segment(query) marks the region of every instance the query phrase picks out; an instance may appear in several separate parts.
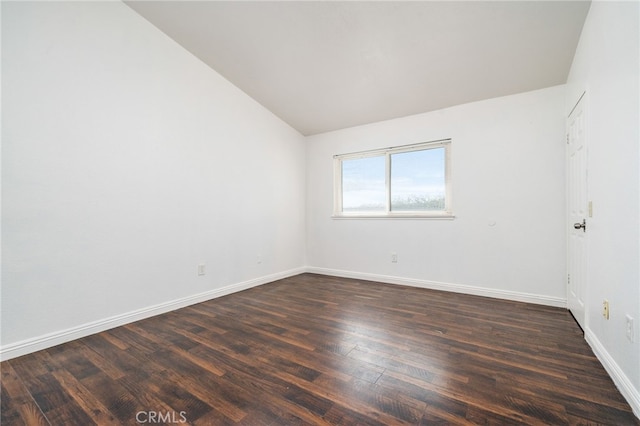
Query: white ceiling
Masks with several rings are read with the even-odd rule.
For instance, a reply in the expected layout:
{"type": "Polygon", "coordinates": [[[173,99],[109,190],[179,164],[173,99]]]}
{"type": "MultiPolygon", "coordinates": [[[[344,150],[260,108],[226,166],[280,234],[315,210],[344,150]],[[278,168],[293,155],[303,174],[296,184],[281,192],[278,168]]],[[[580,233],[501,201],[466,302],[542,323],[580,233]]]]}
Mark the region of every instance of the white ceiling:
{"type": "Polygon", "coordinates": [[[303,134],[308,135],[434,110],[469,102],[538,89],[565,83],[590,2],[579,1],[388,1],[127,1],[130,7],[234,84],[303,134]]]}

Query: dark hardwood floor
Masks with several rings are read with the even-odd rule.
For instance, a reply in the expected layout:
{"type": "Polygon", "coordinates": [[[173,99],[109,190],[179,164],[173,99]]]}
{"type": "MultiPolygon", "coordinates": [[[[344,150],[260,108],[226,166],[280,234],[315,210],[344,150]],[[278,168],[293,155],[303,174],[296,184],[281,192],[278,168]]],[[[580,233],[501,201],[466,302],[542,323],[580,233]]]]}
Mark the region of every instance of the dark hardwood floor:
{"type": "Polygon", "coordinates": [[[201,425],[261,425],[320,424],[356,425],[519,424],[581,424],[640,425],[583,338],[582,333],[566,310],[529,304],[362,281],[304,274],[151,318],[2,363],[1,425],[86,425],[182,423],[201,425]]]}

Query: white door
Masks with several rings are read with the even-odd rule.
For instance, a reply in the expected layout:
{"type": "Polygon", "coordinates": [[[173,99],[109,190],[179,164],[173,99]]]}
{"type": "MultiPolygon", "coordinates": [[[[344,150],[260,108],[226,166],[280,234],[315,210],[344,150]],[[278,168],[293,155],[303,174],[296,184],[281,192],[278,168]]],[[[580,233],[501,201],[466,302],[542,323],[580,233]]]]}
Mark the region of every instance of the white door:
{"type": "Polygon", "coordinates": [[[585,96],[583,95],[569,115],[567,126],[568,160],[568,265],[568,308],[584,331],[585,323],[585,307],[587,252],[587,240],[586,236],[589,231],[587,189],[587,149],[586,145],[585,96]]]}

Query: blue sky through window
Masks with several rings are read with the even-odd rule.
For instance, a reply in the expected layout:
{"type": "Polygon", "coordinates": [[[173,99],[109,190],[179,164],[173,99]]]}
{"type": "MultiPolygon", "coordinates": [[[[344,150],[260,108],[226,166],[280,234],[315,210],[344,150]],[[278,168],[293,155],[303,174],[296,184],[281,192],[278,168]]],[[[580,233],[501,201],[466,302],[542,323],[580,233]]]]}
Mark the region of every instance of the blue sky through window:
{"type": "Polygon", "coordinates": [[[386,207],[385,164],[385,156],[376,156],[342,161],[342,168],[343,211],[384,211],[386,207]]]}
{"type": "Polygon", "coordinates": [[[440,210],[444,208],[445,185],[445,148],[432,149],[406,152],[391,155],[391,204],[392,210],[440,210]]]}

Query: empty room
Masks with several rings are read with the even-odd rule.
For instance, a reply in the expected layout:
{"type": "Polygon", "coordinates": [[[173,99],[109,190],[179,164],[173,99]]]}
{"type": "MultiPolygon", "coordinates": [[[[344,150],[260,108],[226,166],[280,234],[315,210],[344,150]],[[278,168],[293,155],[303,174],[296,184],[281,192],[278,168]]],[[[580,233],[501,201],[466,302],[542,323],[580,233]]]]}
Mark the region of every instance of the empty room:
{"type": "Polygon", "coordinates": [[[0,294],[1,425],[182,424],[205,425],[418,425],[457,424],[640,425],[640,1],[1,1],[2,268],[0,294]]]}

